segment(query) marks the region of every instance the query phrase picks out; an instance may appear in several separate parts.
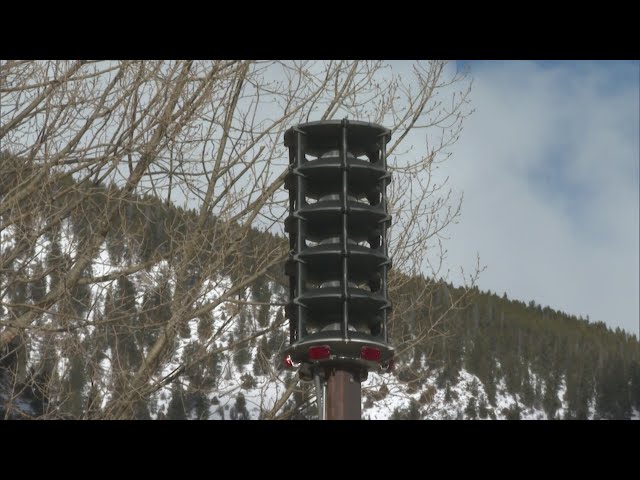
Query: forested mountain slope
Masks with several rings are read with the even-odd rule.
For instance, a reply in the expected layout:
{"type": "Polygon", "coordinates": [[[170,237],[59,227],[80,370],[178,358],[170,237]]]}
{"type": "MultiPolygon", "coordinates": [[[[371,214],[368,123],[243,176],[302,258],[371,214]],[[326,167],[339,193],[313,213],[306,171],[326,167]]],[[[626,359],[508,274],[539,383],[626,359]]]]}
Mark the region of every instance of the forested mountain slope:
{"type": "MultiPolygon", "coordinates": [[[[113,418],[111,413],[126,405],[132,419],[182,419],[315,418],[315,399],[312,385],[293,382],[293,373],[277,371],[281,351],[289,340],[283,308],[287,298],[280,254],[287,251],[285,239],[253,229],[240,233],[236,226],[207,217],[201,240],[208,247],[197,251],[175,250],[173,241],[190,235],[201,220],[196,213],[150,197],[122,196],[116,187],[70,181],[53,185],[37,199],[24,199],[20,214],[4,215],[0,239],[0,332],[12,327],[18,332],[0,354],[0,418],[113,418]],[[88,264],[80,273],[69,268],[82,246],[96,240],[95,219],[115,205],[117,214],[88,264]],[[134,383],[146,368],[152,372],[147,383],[134,383]],[[27,328],[16,325],[28,313],[35,319],[27,328]],[[71,288],[63,288],[71,275],[80,275],[71,288]],[[176,330],[169,342],[157,340],[176,330]],[[54,292],[65,292],[52,302],[54,292]]],[[[420,277],[407,277],[395,271],[391,291],[394,308],[390,332],[398,353],[395,372],[384,376],[372,374],[363,386],[363,418],[615,418],[638,418],[640,410],[640,350],[637,337],[532,303],[526,304],[490,292],[454,287],[448,283],[420,277]]],[[[16,179],[6,157],[0,181],[0,198],[16,179]]]]}

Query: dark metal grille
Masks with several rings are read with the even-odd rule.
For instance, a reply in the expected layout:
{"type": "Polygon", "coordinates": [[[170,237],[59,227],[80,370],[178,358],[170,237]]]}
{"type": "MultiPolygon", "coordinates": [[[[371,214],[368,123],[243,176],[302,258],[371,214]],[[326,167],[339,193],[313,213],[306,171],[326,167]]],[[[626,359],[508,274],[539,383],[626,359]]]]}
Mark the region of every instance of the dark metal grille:
{"type": "Polygon", "coordinates": [[[387,274],[391,264],[388,255],[387,232],[391,219],[387,211],[386,187],[390,180],[386,159],[386,146],[391,136],[390,131],[379,125],[345,120],[306,123],[290,129],[285,133],[285,144],[289,149],[289,172],[284,185],[289,192],[289,215],[284,224],[290,240],[290,256],[284,269],[290,280],[290,301],[286,312],[290,322],[290,353],[293,358],[304,362],[303,348],[319,343],[327,343],[335,354],[332,358],[345,361],[359,356],[359,344],[374,344],[383,351],[383,357],[387,359],[393,354],[388,344],[387,316],[391,307],[387,292],[387,274]]]}

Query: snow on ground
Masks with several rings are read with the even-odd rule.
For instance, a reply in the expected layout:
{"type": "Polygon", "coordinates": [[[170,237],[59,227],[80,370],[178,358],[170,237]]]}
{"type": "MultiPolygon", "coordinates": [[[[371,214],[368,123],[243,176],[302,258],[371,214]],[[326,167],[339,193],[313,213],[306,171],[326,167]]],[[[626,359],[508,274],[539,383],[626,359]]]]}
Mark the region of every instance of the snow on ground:
{"type": "Polygon", "coordinates": [[[109,380],[111,376],[111,364],[112,352],[109,346],[104,353],[104,358],[100,361],[99,366],[102,374],[99,378],[103,379],[101,383],[100,388],[102,396],[101,408],[105,408],[111,398],[109,384],[109,380]]]}
{"type": "Polygon", "coordinates": [[[92,271],[93,269],[93,275],[97,277],[105,275],[112,273],[115,269],[112,262],[108,252],[106,241],[101,244],[100,250],[97,256],[93,261],[92,271]]]}
{"type": "Polygon", "coordinates": [[[15,227],[12,225],[4,229],[0,233],[0,254],[5,253],[3,252],[15,248],[15,227]]]}
{"type": "MultiPolygon", "coordinates": [[[[248,345],[250,360],[239,368],[233,361],[234,352],[228,349],[219,356],[220,373],[216,379],[216,388],[209,396],[210,406],[208,410],[209,419],[228,419],[239,392],[245,397],[247,411],[252,419],[256,419],[273,408],[277,400],[286,389],[283,376],[275,374],[254,376],[253,371],[253,364],[257,354],[257,346],[248,345]],[[249,375],[253,378],[253,382],[245,382],[249,375]]],[[[213,310],[213,333],[210,338],[201,339],[197,333],[198,319],[194,319],[189,322],[190,334],[189,338],[179,338],[178,345],[171,359],[155,380],[158,381],[165,377],[181,365],[185,348],[191,344],[199,343],[207,345],[208,350],[229,346],[234,330],[237,325],[237,305],[233,302],[223,302],[213,310]]],[[[205,280],[200,302],[209,302],[221,297],[231,286],[231,281],[227,278],[205,280]]],[[[152,413],[152,418],[156,418],[160,412],[166,413],[172,396],[171,386],[167,385],[153,395],[158,409],[152,413]]],[[[257,328],[251,318],[247,318],[247,328],[257,328]]],[[[271,309],[270,321],[274,322],[276,309],[271,309]]],[[[184,387],[188,386],[188,380],[182,378],[181,382],[184,387]]]]}
{"type": "Polygon", "coordinates": [[[459,373],[458,382],[450,387],[451,401],[446,401],[446,389],[436,387],[436,381],[439,371],[434,369],[419,387],[411,387],[408,383],[400,382],[396,376],[388,374],[384,375],[370,374],[367,382],[363,383],[363,393],[362,418],[375,420],[386,419],[390,418],[396,409],[405,410],[409,408],[412,400],[419,405],[421,418],[431,420],[446,420],[467,418],[465,411],[472,397],[473,385],[477,388],[476,403],[476,412],[481,398],[485,401],[489,409],[493,410],[496,419],[505,419],[504,409],[509,410],[515,407],[516,403],[522,407],[521,419],[547,419],[544,411],[522,406],[518,398],[507,392],[503,380],[498,383],[495,407],[489,405],[488,398],[482,383],[476,376],[463,369],[459,373]]]}

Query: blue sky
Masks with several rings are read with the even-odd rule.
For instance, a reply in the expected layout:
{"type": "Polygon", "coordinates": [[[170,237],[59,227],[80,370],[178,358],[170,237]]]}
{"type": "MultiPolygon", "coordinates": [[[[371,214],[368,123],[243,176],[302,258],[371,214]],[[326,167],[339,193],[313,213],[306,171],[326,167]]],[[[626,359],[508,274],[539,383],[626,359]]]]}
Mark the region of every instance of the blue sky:
{"type": "Polygon", "coordinates": [[[474,61],[457,63],[470,65],[474,85],[471,97],[475,113],[467,120],[463,134],[445,168],[455,192],[465,193],[461,221],[450,229],[448,265],[471,268],[477,252],[486,270],[479,281],[479,287],[525,301],[534,301],[638,334],[639,324],[640,137],[640,62],[605,61],[597,62],[474,61]]]}

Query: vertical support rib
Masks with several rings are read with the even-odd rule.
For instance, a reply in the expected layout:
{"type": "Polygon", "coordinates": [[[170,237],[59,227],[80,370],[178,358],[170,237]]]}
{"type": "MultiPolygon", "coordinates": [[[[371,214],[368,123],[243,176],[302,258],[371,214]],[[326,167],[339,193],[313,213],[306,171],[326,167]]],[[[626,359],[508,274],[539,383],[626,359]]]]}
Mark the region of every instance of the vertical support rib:
{"type": "MultiPolygon", "coordinates": [[[[381,205],[387,215],[387,200],[386,187],[388,175],[387,170],[386,145],[387,141],[387,135],[383,134],[380,138],[380,151],[382,164],[385,174],[381,180],[381,205]]],[[[387,289],[387,279],[388,263],[385,263],[382,268],[381,289],[385,296],[386,301],[388,296],[387,289]]],[[[382,230],[382,240],[384,255],[388,262],[387,229],[388,225],[386,218],[382,230]]],[[[384,342],[388,344],[388,324],[387,326],[388,309],[385,307],[383,311],[383,320],[382,325],[384,342]]]]}
{"type": "MultiPolygon", "coordinates": [[[[303,179],[299,171],[295,171],[296,177],[296,211],[295,211],[297,227],[297,235],[296,256],[300,254],[304,249],[305,245],[305,239],[304,220],[300,215],[300,209],[305,205],[305,192],[303,179]]],[[[304,266],[299,258],[295,258],[296,263],[297,297],[299,298],[304,293],[306,280],[304,266]]],[[[296,144],[297,148],[296,155],[296,167],[298,169],[302,166],[304,159],[303,132],[297,130],[296,135],[296,144]]],[[[297,335],[299,339],[304,331],[304,306],[296,301],[297,321],[297,335]]]]}
{"type": "Polygon", "coordinates": [[[349,340],[348,325],[349,321],[348,312],[348,186],[347,139],[347,131],[348,121],[345,117],[342,122],[342,133],[340,153],[341,155],[342,179],[342,246],[341,250],[342,258],[342,276],[341,281],[343,305],[343,311],[342,334],[345,340],[349,340]]]}
{"type": "MultiPolygon", "coordinates": [[[[297,321],[297,317],[294,325],[293,318],[290,318],[289,326],[290,334],[290,344],[295,343],[299,338],[297,321]]],[[[292,274],[289,278],[289,291],[290,299],[294,299],[296,290],[296,279],[292,274]]],[[[289,212],[295,212],[296,193],[291,188],[289,191],[289,212]]],[[[290,173],[294,175],[295,161],[295,156],[293,148],[289,148],[289,165],[290,173]]],[[[296,237],[290,233],[289,238],[289,251],[291,256],[295,255],[296,243],[296,237]]]]}

